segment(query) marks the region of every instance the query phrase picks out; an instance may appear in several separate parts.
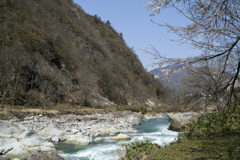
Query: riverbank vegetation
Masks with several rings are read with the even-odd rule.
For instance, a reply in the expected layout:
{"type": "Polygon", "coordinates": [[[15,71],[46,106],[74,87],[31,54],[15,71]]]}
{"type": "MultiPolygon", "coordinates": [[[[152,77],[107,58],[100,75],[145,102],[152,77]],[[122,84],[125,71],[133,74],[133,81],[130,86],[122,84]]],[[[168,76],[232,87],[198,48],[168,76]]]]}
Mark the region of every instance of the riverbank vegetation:
{"type": "Polygon", "coordinates": [[[161,146],[157,146],[156,144],[152,144],[148,141],[144,142],[135,142],[131,144],[126,146],[126,156],[122,159],[132,159],[130,160],[139,159],[183,159],[181,160],[188,159],[239,159],[240,157],[240,105],[233,105],[225,108],[219,112],[203,115],[199,117],[198,121],[190,123],[186,127],[185,131],[179,134],[179,136],[177,140],[169,145],[161,146]]]}
{"type": "Polygon", "coordinates": [[[139,147],[145,146],[145,150],[140,152],[132,145],[127,149],[127,153],[123,160],[139,160],[137,159],[145,160],[150,159],[154,160],[158,159],[160,160],[164,159],[173,160],[188,160],[199,159],[203,160],[220,159],[227,159],[236,160],[240,158],[240,148],[239,144],[240,140],[240,128],[235,130],[231,130],[214,135],[208,137],[195,139],[184,141],[185,142],[174,143],[169,146],[163,147],[159,146],[155,148],[156,144],[143,144],[139,147]]]}
{"type": "Polygon", "coordinates": [[[13,117],[17,117],[20,119],[30,115],[38,115],[40,114],[45,115],[51,117],[51,116],[62,115],[70,114],[79,115],[88,115],[99,114],[97,113],[103,114],[109,112],[115,113],[120,115],[121,112],[125,111],[140,112],[143,114],[149,114],[154,116],[159,113],[164,113],[168,111],[172,108],[172,106],[166,105],[150,107],[144,106],[126,105],[120,106],[122,105],[104,106],[99,106],[101,105],[96,106],[86,107],[82,106],[80,107],[77,105],[73,105],[69,106],[68,104],[56,104],[52,103],[47,109],[44,109],[40,106],[28,106],[18,105],[12,106],[8,104],[6,104],[4,109],[0,111],[0,119],[10,120],[13,117]]]}

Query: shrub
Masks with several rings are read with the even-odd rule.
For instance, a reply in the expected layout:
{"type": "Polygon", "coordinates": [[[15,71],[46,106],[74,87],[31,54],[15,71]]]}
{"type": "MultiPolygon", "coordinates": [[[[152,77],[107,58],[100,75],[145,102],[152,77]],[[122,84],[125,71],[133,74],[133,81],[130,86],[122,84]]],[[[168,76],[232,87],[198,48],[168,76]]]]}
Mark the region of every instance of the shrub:
{"type": "Polygon", "coordinates": [[[146,159],[150,158],[147,156],[149,155],[155,150],[159,148],[160,148],[160,146],[156,144],[152,144],[150,140],[148,140],[144,142],[140,142],[136,141],[131,144],[126,145],[122,145],[125,147],[126,151],[126,153],[125,158],[128,159],[132,160],[137,159],[146,159]]]}
{"type": "Polygon", "coordinates": [[[86,100],[84,100],[83,105],[83,106],[87,107],[91,107],[91,102],[86,100]]]}
{"type": "Polygon", "coordinates": [[[232,106],[228,106],[222,110],[216,113],[212,113],[207,115],[203,115],[200,117],[199,118],[197,122],[193,121],[193,122],[188,124],[187,129],[187,130],[182,133],[182,137],[185,137],[189,139],[197,137],[204,137],[212,135],[229,130],[233,129],[237,129],[240,128],[240,105],[234,105],[232,106]],[[189,132],[188,130],[189,127],[189,132]]]}
{"type": "Polygon", "coordinates": [[[111,24],[109,20],[107,20],[106,24],[109,26],[111,26],[111,24]]]}

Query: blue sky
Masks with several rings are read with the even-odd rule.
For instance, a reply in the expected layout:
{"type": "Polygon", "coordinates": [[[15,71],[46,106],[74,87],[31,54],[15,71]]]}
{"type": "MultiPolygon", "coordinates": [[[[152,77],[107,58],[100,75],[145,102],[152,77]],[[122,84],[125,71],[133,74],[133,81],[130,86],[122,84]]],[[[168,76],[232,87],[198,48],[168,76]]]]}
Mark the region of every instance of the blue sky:
{"type": "MultiPolygon", "coordinates": [[[[185,45],[180,45],[176,42],[172,42],[171,39],[176,39],[180,38],[173,33],[169,32],[166,28],[160,27],[149,20],[152,20],[158,23],[162,23],[166,22],[172,25],[184,26],[190,22],[185,18],[172,9],[164,10],[159,14],[155,16],[150,16],[151,12],[147,10],[143,6],[147,4],[151,0],[131,0],[127,1],[119,0],[74,0],[74,2],[80,5],[86,13],[92,15],[96,14],[101,17],[101,20],[105,22],[109,20],[114,29],[118,32],[122,32],[125,41],[129,47],[134,47],[136,53],[144,66],[149,65],[153,62],[150,55],[146,54],[143,49],[152,47],[149,45],[152,45],[163,54],[169,57],[175,57],[182,58],[199,55],[200,51],[196,50],[191,46],[185,45]]],[[[148,67],[147,70],[150,71],[156,67],[148,67]]]]}

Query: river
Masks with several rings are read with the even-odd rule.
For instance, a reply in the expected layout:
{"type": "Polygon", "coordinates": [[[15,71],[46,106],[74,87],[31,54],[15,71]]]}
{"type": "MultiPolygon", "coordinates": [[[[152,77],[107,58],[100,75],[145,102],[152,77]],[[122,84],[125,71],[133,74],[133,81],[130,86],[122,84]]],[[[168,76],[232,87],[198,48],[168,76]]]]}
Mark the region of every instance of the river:
{"type": "Polygon", "coordinates": [[[142,141],[151,140],[152,143],[155,143],[161,145],[167,144],[174,141],[177,137],[178,133],[176,132],[170,131],[166,129],[169,125],[169,124],[166,118],[159,118],[157,119],[152,119],[144,121],[143,121],[141,125],[135,126],[135,127],[138,131],[138,133],[130,133],[126,134],[131,137],[131,141],[123,141],[115,142],[110,139],[114,136],[110,136],[100,137],[104,140],[100,143],[96,143],[91,145],[85,146],[78,146],[71,144],[63,143],[59,143],[55,144],[56,150],[61,150],[65,153],[59,155],[65,158],[63,159],[70,160],[114,160],[118,159],[123,156],[124,156],[125,152],[123,147],[122,144],[129,144],[137,140],[138,141],[142,141]]]}

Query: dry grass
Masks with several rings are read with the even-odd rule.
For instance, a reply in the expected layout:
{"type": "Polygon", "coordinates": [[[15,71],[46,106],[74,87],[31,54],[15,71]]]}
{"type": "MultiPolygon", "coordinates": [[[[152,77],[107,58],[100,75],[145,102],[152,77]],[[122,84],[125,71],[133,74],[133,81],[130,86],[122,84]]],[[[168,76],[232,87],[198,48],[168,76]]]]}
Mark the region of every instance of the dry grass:
{"type": "MultiPolygon", "coordinates": [[[[86,107],[82,107],[75,105],[70,105],[62,103],[58,103],[60,104],[52,104],[47,107],[47,110],[40,106],[30,106],[32,107],[26,106],[17,106],[5,105],[4,111],[0,111],[0,119],[9,119],[6,117],[11,117],[11,115],[15,115],[15,114],[19,113],[26,115],[36,115],[41,114],[50,116],[59,115],[73,114],[78,115],[86,115],[101,114],[110,113],[108,112],[114,113],[114,117],[117,118],[124,117],[121,112],[132,107],[136,109],[137,112],[141,111],[137,110],[138,106],[98,106],[86,107]]],[[[169,106],[165,105],[161,105],[163,106],[149,107],[145,107],[147,112],[145,112],[154,116],[158,113],[164,113],[168,108],[169,110],[169,106]]],[[[139,106],[139,109],[142,107],[143,106],[139,106]]]]}
{"type": "MultiPolygon", "coordinates": [[[[38,114],[43,113],[47,111],[43,109],[22,109],[24,110],[20,110],[20,112],[25,112],[36,113],[40,113],[38,114]]],[[[56,114],[59,112],[56,110],[47,110],[48,113],[56,114]]]]}
{"type": "MultiPolygon", "coordinates": [[[[2,110],[0,110],[0,119],[10,119],[12,116],[21,117],[29,115],[36,115],[41,114],[49,116],[69,114],[81,115],[85,115],[102,114],[110,112],[114,112],[117,110],[117,106],[106,106],[102,107],[98,106],[94,107],[81,107],[74,105],[76,106],[70,106],[66,104],[57,104],[47,107],[47,110],[42,107],[31,106],[31,109],[30,107],[22,106],[15,106],[5,105],[5,108],[2,110]]],[[[123,116],[121,115],[117,115],[121,117],[123,116]]]]}

